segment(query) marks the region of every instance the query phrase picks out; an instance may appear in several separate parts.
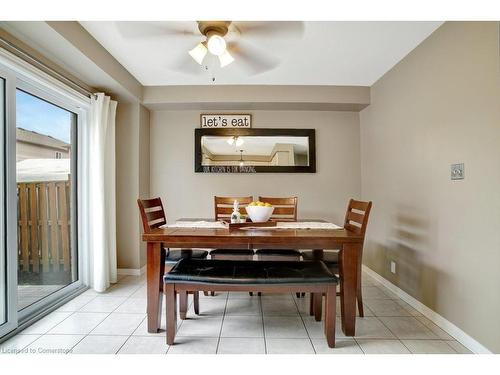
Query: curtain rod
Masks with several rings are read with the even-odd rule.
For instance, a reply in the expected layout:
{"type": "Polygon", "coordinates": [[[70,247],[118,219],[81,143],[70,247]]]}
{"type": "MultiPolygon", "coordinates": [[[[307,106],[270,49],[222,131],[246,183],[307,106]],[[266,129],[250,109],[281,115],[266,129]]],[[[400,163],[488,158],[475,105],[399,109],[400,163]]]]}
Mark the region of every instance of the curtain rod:
{"type": "Polygon", "coordinates": [[[7,51],[12,53],[26,62],[36,67],[52,77],[69,86],[73,89],[86,96],[90,98],[94,98],[95,94],[86,88],[47,65],[29,53],[18,47],[9,41],[0,36],[0,45],[7,51]]]}

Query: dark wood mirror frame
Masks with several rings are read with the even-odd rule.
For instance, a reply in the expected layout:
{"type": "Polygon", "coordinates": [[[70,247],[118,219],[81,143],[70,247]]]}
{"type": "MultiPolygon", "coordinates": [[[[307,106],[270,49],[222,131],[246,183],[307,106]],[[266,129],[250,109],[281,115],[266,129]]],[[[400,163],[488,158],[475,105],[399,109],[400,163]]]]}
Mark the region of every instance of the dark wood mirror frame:
{"type": "Polygon", "coordinates": [[[218,129],[196,128],[195,131],[195,172],[210,173],[316,173],[315,129],[273,129],[269,128],[263,129],[242,128],[236,129],[218,129]],[[221,136],[225,137],[236,136],[287,136],[308,137],[308,154],[309,166],[252,166],[248,167],[230,166],[202,166],[202,155],[201,140],[203,136],[221,136]]]}

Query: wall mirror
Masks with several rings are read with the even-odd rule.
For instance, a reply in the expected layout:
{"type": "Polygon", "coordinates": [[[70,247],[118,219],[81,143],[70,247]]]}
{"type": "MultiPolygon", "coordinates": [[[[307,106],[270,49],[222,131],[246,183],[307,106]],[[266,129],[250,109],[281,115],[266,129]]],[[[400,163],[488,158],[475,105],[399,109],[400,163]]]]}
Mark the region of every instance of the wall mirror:
{"type": "Polygon", "coordinates": [[[195,172],[208,173],[316,173],[315,141],[315,129],[211,129],[201,128],[195,130],[195,172]]]}

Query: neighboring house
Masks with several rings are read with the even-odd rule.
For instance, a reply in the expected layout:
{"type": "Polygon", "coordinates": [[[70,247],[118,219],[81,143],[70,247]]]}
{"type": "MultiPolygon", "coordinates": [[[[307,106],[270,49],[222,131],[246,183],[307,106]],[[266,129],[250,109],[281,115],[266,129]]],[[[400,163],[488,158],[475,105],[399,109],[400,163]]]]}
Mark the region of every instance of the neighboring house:
{"type": "Polygon", "coordinates": [[[27,159],[68,159],[70,156],[70,144],[49,136],[32,131],[17,127],[16,134],[16,148],[17,146],[16,155],[16,161],[18,162],[27,159]]]}

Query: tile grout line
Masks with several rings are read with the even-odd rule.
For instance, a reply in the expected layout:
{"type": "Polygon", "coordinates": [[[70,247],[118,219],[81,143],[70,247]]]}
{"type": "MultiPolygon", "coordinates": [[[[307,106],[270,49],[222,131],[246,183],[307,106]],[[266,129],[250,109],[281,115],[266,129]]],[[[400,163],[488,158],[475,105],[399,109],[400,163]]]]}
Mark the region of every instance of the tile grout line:
{"type": "Polygon", "coordinates": [[[109,314],[101,320],[97,325],[86,334],[84,334],[84,337],[75,344],[70,350],[71,351],[81,342],[87,337],[91,335],[89,334],[96,329],[101,323],[111,315],[111,313],[107,313],[109,314]]]}
{"type": "Polygon", "coordinates": [[[364,350],[362,346],[360,344],[354,336],[353,339],[355,343],[356,343],[362,352],[362,353],[366,355],[367,354],[364,350]]]}
{"type": "MultiPolygon", "coordinates": [[[[52,327],[50,328],[45,332],[40,335],[42,336],[48,334],[50,330],[54,329],[57,326],[66,320],[77,312],[78,311],[74,311],[69,313],[71,314],[69,315],[61,321],[56,324],[52,327]]],[[[47,317],[52,314],[51,312],[47,317]]],[[[22,334],[22,330],[21,332],[18,334],[22,334]]],[[[42,318],[43,319],[46,317],[42,318]]],[[[36,324],[35,322],[34,324],[36,324]]]]}
{"type": "Polygon", "coordinates": [[[229,292],[227,292],[224,309],[222,316],[222,320],[220,329],[217,342],[215,354],[218,354],[219,347],[222,331],[225,317],[229,298],[229,292]]]}
{"type": "MultiPolygon", "coordinates": [[[[132,334],[130,334],[120,347],[116,350],[114,354],[118,354],[119,352],[123,347],[129,340],[132,336],[132,334]]],[[[136,331],[134,329],[134,331],[132,333],[136,331]]],[[[142,324],[142,321],[141,322],[142,324]]]]}
{"type": "MultiPolygon", "coordinates": [[[[401,306],[402,308],[410,314],[410,316],[398,316],[400,315],[393,316],[379,316],[371,308],[370,311],[375,315],[372,317],[375,317],[390,333],[394,335],[395,339],[389,338],[372,338],[372,340],[392,340],[400,342],[403,347],[407,349],[410,354],[414,354],[394,332],[386,325],[380,317],[412,317],[416,319],[408,310],[401,306]]],[[[388,299],[393,301],[400,300],[400,298],[395,299],[393,298],[367,298],[368,300],[371,299],[384,300],[388,299]]],[[[356,342],[363,352],[366,354],[358,340],[364,340],[361,338],[353,337],[356,342]]],[[[390,297],[390,295],[384,292],[384,286],[380,284],[375,286],[379,289],[385,294],[390,297]]],[[[425,341],[427,339],[421,339],[425,341]]]]}
{"type": "MultiPolygon", "coordinates": [[[[101,321],[89,332],[70,349],[71,352],[79,343],[81,343],[86,337],[90,336],[91,331],[92,332],[108,318],[114,312],[129,299],[131,298],[131,295],[135,293],[141,287],[139,284],[138,288],[133,291],[129,296],[125,298],[123,302],[110,312],[108,314],[105,318],[101,321]]],[[[125,344],[127,342],[143,321],[143,319],[139,324],[132,332],[114,354],[117,354],[119,351],[125,344]]],[[[95,299],[95,298],[88,302],[89,303],[95,299]]],[[[119,283],[118,282],[114,285],[118,285],[119,283]]],[[[80,308],[82,308],[86,305],[85,303],[85,305],[80,308]]],[[[114,335],[109,335],[112,336],[116,336],[114,335]]],[[[96,297],[98,296],[97,294],[96,297]]]]}
{"type": "MultiPolygon", "coordinates": [[[[27,347],[33,344],[44,336],[47,335],[51,336],[50,335],[48,332],[53,329],[71,316],[75,314],[77,312],[76,311],[70,312],[70,315],[69,315],[64,319],[60,322],[56,324],[52,327],[48,329],[45,333],[39,334],[41,335],[30,343],[25,346],[20,350],[23,350],[27,348],[27,347]]],[[[14,337],[21,334],[23,332],[21,331],[20,333],[15,335],[14,337]]],[[[53,313],[51,313],[46,316],[48,316],[53,313]]],[[[29,328],[28,326],[27,328],[29,328]]]]}
{"type": "Polygon", "coordinates": [[[264,342],[264,351],[266,355],[268,354],[266,337],[265,328],[264,317],[262,301],[262,297],[260,296],[256,296],[258,297],[261,315],[262,323],[263,336],[264,342]]]}
{"type": "MultiPolygon", "coordinates": [[[[46,332],[39,334],[41,336],[32,342],[33,343],[43,336],[49,334],[50,336],[49,331],[51,330],[66,320],[80,310],[70,311],[61,311],[55,310],[53,311],[31,325],[27,327],[22,331],[16,334],[14,337],[20,335],[31,335],[29,334],[23,334],[23,332],[40,321],[48,317],[54,313],[57,312],[63,313],[67,312],[70,313],[68,316],[50,328],[49,328],[46,332]]],[[[95,297],[89,301],[82,306],[79,308],[81,308],[92,301],[95,297]]],[[[23,349],[32,344],[29,344],[22,348],[23,349]]],[[[68,303],[70,302],[72,301],[68,301],[68,303]]],[[[35,335],[37,334],[32,334],[35,335]]]]}
{"type": "MultiPolygon", "coordinates": [[[[147,319],[147,310],[146,312],[146,316],[139,324],[130,334],[120,347],[115,351],[115,355],[119,353],[119,352],[125,345],[130,339],[135,331],[137,330],[144,320],[145,319],[147,319]]],[[[124,304],[133,297],[130,297],[139,290],[142,286],[143,285],[139,285],[139,287],[132,292],[123,302],[123,303],[117,306],[113,312],[115,312],[118,308],[124,304]]],[[[163,306],[161,304],[160,308],[161,310],[163,306]]],[[[163,297],[161,300],[162,300],[163,303],[163,297]]],[[[118,286],[119,282],[117,282],[118,286]]]]}
{"type": "MultiPolygon", "coordinates": [[[[391,330],[382,320],[377,317],[376,317],[382,324],[385,327],[396,337],[397,341],[398,341],[408,350],[410,354],[413,354],[411,350],[408,348],[406,346],[403,342],[402,339],[400,339],[396,333],[391,330]]],[[[360,346],[361,348],[361,345],[360,346]]]]}
{"type": "MultiPolygon", "coordinates": [[[[24,350],[31,345],[35,343],[43,337],[45,336],[60,335],[79,335],[77,334],[50,334],[49,332],[56,327],[61,324],[72,316],[77,313],[87,313],[87,312],[81,311],[82,308],[90,303],[96,299],[100,294],[92,294],[88,296],[92,296],[89,301],[83,304],[78,310],[72,311],[59,311],[59,309],[55,310],[47,315],[46,317],[50,316],[53,313],[58,312],[62,313],[67,312],[71,313],[68,316],[47,330],[46,332],[39,334],[39,337],[34,340],[20,349],[21,351],[24,350]]],[[[69,350],[72,351],[75,347],[77,345],[84,339],[99,325],[112,313],[109,313],[105,318],[96,325],[90,332],[86,334],[81,334],[84,336],[80,340],[73,345],[69,350]]],[[[83,295],[85,295],[82,293],[66,303],[66,304],[83,295]]],[[[15,336],[19,335],[23,335],[22,331],[15,335],[15,336]]],[[[29,334],[24,334],[24,336],[29,336],[29,334]]],[[[44,316],[40,321],[45,318],[44,316]]],[[[30,327],[26,327],[27,330],[30,327]]],[[[88,312],[89,314],[93,312],[88,312]]],[[[134,292],[138,290],[138,288],[134,292]]],[[[128,298],[124,299],[127,300],[128,298]]],[[[60,306],[63,307],[64,305],[60,306]]]]}
{"type": "MultiPolygon", "coordinates": [[[[306,325],[298,307],[296,299],[293,295],[293,292],[292,294],[292,298],[296,307],[298,314],[301,320],[305,330],[308,338],[315,354],[317,354],[317,353],[309,333],[306,325]]],[[[324,317],[323,320],[323,324],[325,324],[324,317]]],[[[301,298],[304,298],[305,300],[305,296],[301,298]]],[[[335,319],[336,321],[336,317],[335,315],[335,319]]]]}
{"type": "MultiPolygon", "coordinates": [[[[121,306],[127,302],[135,292],[137,292],[142,286],[143,285],[139,285],[129,296],[125,298],[123,302],[120,304],[113,310],[93,329],[72,348],[73,349],[84,339],[88,336],[90,336],[90,333],[93,331],[105,320],[121,306]]],[[[146,318],[147,320],[147,315],[132,332],[123,343],[117,350],[114,354],[117,354],[125,344],[139,327],[146,318]]],[[[122,336],[120,335],[103,335],[106,336],[122,336]]],[[[114,284],[118,286],[119,283],[114,284]]],[[[126,283],[124,284],[122,283],[121,285],[126,285],[126,283]]],[[[119,297],[121,296],[116,296],[119,297]]]]}
{"type": "MultiPolygon", "coordinates": [[[[114,312],[115,312],[117,308],[127,301],[130,296],[126,297],[124,301],[116,307],[112,311],[108,313],[108,315],[101,320],[97,325],[81,338],[76,344],[71,347],[70,351],[71,351],[80,343],[87,337],[99,326],[114,312]]],[[[85,312],[80,310],[82,308],[86,305],[82,306],[78,312],[83,313],[87,313],[85,312]]],[[[132,294],[140,288],[140,286],[132,293],[132,294]]],[[[95,298],[88,302],[89,303],[95,299],[95,298]]],[[[135,331],[138,327],[131,332],[135,332],[135,331]]],[[[114,284],[118,286],[118,283],[114,284]]],[[[88,312],[88,313],[92,313],[93,312],[88,312]]],[[[96,297],[98,296],[100,295],[96,295],[96,297]]],[[[115,296],[118,297],[120,296],[115,296]]]]}
{"type": "Polygon", "coordinates": [[[414,354],[410,349],[411,348],[408,348],[404,342],[400,339],[399,340],[403,346],[407,349],[409,353],[414,354]]]}

